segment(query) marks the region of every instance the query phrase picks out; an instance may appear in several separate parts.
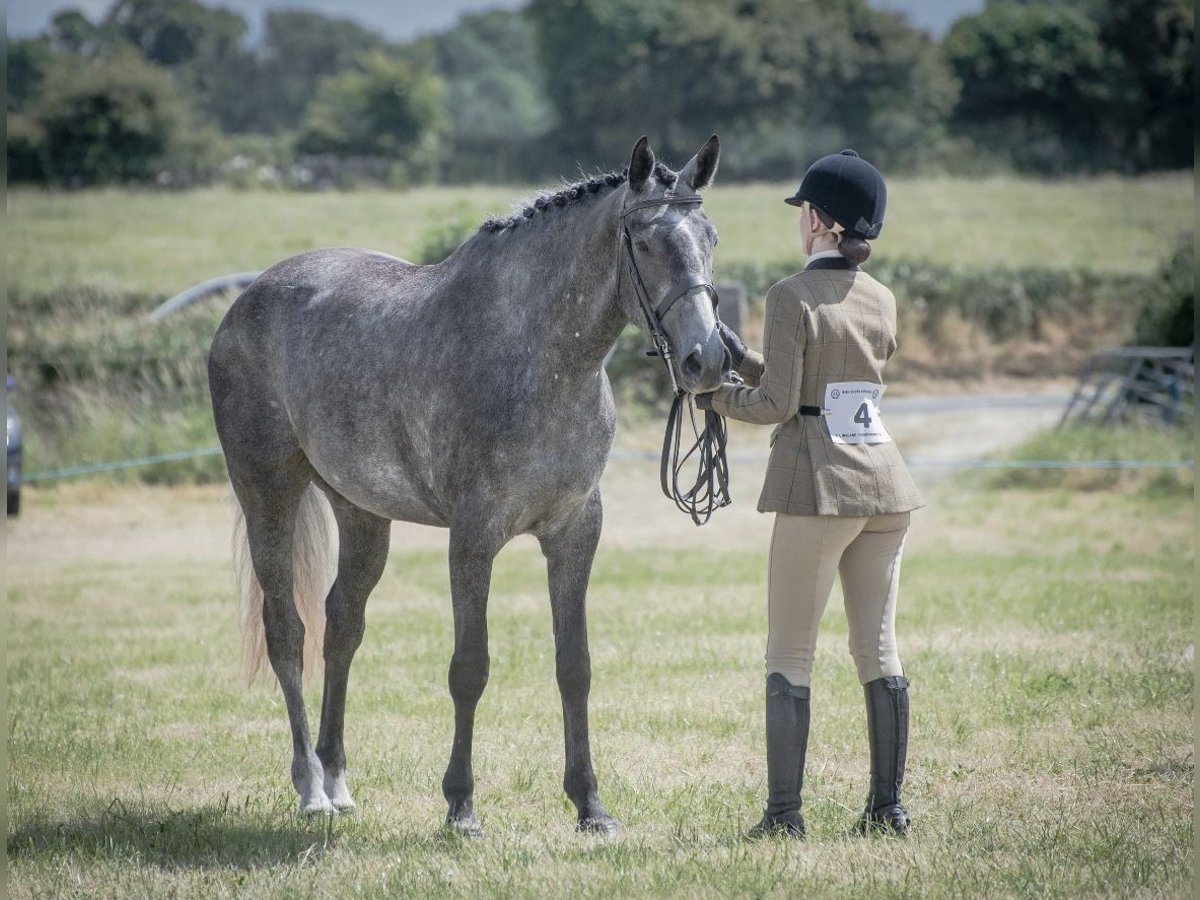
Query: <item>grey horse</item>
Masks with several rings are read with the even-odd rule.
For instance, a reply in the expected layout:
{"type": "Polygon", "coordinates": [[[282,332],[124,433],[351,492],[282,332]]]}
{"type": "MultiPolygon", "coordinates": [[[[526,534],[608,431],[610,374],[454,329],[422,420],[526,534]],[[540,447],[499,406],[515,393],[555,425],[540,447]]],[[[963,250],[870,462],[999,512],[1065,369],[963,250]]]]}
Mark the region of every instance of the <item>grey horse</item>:
{"type": "Polygon", "coordinates": [[[565,791],[577,809],[579,830],[604,833],[619,828],[598,798],[589,741],[587,704],[591,680],[585,597],[602,518],[599,484],[614,434],[616,409],[602,361],[626,323],[647,324],[622,253],[624,226],[641,282],[654,302],[687,285],[661,324],[674,351],[674,376],[683,389],[698,393],[716,388],[729,366],[708,292],[716,234],[698,202],[670,201],[706,188],[717,170],[720,148],[715,134],[678,174],[656,161],[645,137],[636,142],[627,172],[592,177],[540,197],[512,217],[489,220],[442,263],[424,266],[363,249],[321,249],[288,258],[264,272],[232,305],[215,335],[208,362],[215,423],[242,518],[234,548],[249,556],[242,589],[243,639],[252,675],[268,659],[284,695],[293,743],[292,779],[305,815],[354,809],[346,778],[343,728],[349,669],[365,630],[364,605],[385,568],[391,519],[447,527],[454,634],[448,681],[454,707],[454,738],[442,787],[448,805],[447,826],[469,835],[481,832],[473,807],[472,739],[475,710],[490,675],[486,611],[493,558],[514,535],[532,533],[547,559],[558,682],[565,720],[565,791]],[[319,734],[314,748],[302,698],[305,656],[311,661],[323,628],[324,689],[319,734]],[[331,509],[337,532],[336,577],[331,584],[333,537],[321,531],[331,509]]]}

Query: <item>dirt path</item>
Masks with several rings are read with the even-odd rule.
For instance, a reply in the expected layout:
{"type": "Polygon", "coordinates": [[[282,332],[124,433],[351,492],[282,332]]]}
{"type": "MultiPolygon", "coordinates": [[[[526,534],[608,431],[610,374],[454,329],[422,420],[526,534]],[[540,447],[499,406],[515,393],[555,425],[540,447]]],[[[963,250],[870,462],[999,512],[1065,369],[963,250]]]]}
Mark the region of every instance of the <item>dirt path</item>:
{"type": "Polygon", "coordinates": [[[1006,450],[1038,431],[1053,427],[1058,421],[1070,398],[1070,393],[1055,385],[1041,392],[1006,393],[899,398],[886,403],[883,411],[911,466],[927,479],[946,474],[954,470],[927,464],[991,457],[1006,450]]]}

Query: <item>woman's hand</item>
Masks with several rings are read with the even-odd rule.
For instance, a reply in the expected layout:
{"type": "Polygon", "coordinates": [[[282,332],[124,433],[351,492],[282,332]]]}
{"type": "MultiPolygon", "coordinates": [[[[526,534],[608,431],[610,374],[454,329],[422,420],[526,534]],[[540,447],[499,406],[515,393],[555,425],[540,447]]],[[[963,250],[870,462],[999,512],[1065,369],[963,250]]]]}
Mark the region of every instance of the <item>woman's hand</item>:
{"type": "Polygon", "coordinates": [[[723,322],[718,320],[717,325],[718,334],[722,342],[731,354],[732,367],[736,370],[741,367],[746,357],[747,347],[737,334],[723,322]]]}

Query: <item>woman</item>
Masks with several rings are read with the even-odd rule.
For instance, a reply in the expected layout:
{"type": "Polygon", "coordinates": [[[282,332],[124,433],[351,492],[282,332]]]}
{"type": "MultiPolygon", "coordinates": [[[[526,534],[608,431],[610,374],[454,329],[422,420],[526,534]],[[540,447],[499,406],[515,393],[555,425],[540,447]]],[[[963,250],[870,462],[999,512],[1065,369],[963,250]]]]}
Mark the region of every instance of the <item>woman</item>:
{"type": "Polygon", "coordinates": [[[767,294],[763,356],[751,351],[726,327],[721,332],[745,385],[726,384],[700,398],[700,406],[754,424],[774,424],[769,467],[757,509],[776,513],[769,560],[769,626],[766,657],[767,808],[750,837],[776,833],[803,838],[805,829],[800,796],[810,720],[810,679],[819,622],[836,574],[840,572],[848,620],[850,649],[865,693],[872,776],[866,806],[856,828],[904,835],[910,818],[900,801],[908,737],[908,691],[893,635],[899,571],[910,512],[923,502],[880,416],[877,402],[885,389],[882,370],[896,348],[896,303],[891,291],[860,269],[883,225],[887,190],[880,172],[850,149],[817,160],[787,203],[800,208],[800,238],[807,260],[805,270],[774,285],[767,294]]]}

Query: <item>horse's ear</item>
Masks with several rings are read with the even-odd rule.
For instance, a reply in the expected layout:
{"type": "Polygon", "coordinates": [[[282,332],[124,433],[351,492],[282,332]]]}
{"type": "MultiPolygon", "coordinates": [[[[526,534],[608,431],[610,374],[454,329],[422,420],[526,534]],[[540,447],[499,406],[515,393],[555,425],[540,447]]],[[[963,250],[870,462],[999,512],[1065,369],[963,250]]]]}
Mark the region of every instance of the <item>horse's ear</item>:
{"type": "Polygon", "coordinates": [[[655,157],[649,145],[647,136],[643,135],[634,146],[631,157],[628,176],[630,189],[634,192],[639,192],[644,188],[650,177],[655,165],[655,157]]]}
{"type": "Polygon", "coordinates": [[[720,154],[720,142],[717,135],[713,134],[696,155],[685,166],[678,177],[697,191],[702,190],[711,184],[718,166],[720,154]]]}

